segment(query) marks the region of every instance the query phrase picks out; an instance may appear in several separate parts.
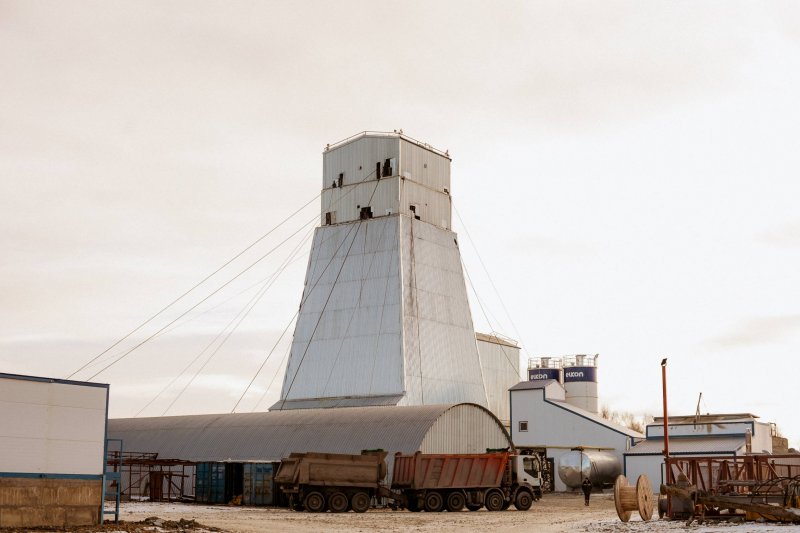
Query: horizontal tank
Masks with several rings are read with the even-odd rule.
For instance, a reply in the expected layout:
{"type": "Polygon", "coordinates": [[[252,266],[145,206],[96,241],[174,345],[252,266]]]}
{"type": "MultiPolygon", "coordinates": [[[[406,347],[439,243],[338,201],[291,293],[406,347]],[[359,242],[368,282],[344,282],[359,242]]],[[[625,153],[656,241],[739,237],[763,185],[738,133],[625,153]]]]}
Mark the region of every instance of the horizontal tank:
{"type": "Polygon", "coordinates": [[[558,469],[558,475],[567,487],[574,489],[580,488],[584,478],[588,477],[594,486],[600,487],[613,484],[615,479],[622,471],[619,459],[611,452],[595,450],[573,450],[560,455],[558,469]]]}

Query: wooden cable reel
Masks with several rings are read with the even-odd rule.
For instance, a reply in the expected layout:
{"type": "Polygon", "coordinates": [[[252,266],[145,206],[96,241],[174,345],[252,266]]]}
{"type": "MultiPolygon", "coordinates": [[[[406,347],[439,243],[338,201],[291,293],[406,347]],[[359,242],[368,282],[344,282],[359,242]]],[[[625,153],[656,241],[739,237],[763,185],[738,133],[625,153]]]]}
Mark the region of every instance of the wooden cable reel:
{"type": "Polygon", "coordinates": [[[647,475],[640,475],[637,480],[636,487],[629,485],[627,478],[623,475],[619,475],[616,480],[614,486],[614,500],[617,513],[621,521],[628,522],[634,510],[638,512],[643,521],[648,521],[652,518],[654,506],[653,493],[651,484],[647,475]]]}

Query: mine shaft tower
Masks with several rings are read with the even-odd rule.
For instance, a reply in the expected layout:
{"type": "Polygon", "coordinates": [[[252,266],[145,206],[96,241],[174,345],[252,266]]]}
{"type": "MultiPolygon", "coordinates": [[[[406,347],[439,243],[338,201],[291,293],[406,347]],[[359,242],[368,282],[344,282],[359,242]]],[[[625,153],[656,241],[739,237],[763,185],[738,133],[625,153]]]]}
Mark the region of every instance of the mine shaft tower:
{"type": "Polygon", "coordinates": [[[400,133],[364,132],[328,147],[324,150],[320,226],[315,231],[299,314],[279,401],[271,409],[390,405],[422,405],[465,402],[488,405],[456,234],[451,230],[450,155],[400,133]]]}

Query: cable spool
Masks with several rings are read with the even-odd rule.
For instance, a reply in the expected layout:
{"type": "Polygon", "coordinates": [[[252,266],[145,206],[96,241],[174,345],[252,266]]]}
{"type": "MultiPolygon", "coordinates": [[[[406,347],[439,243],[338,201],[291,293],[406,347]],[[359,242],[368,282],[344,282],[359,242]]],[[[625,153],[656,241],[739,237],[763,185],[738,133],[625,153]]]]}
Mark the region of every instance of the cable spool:
{"type": "Polygon", "coordinates": [[[614,498],[616,510],[621,521],[628,522],[631,516],[633,510],[637,510],[643,521],[648,521],[652,518],[653,510],[653,496],[652,487],[648,477],[644,475],[639,476],[635,487],[629,485],[627,478],[623,475],[619,475],[616,480],[614,486],[614,498]]]}

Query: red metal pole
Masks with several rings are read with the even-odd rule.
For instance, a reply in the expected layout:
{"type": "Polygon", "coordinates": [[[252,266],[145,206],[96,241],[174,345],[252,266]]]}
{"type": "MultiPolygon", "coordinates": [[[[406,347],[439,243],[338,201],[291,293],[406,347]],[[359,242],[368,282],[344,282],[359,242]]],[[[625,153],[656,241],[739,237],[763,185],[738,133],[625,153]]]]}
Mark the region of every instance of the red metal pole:
{"type": "MultiPolygon", "coordinates": [[[[662,382],[663,404],[664,448],[663,452],[666,460],[669,458],[669,445],[668,422],[667,397],[667,390],[666,371],[667,359],[665,358],[661,362],[662,372],[662,382]]],[[[667,474],[667,483],[670,483],[670,474],[668,469],[667,474]]]]}
{"type": "MultiPolygon", "coordinates": [[[[665,460],[666,476],[666,484],[669,485],[672,483],[672,476],[671,467],[669,463],[669,443],[668,420],[667,397],[667,387],[666,374],[667,358],[664,358],[661,363],[662,373],[663,414],[664,448],[663,452],[665,460]]],[[[667,496],[667,516],[671,517],[671,496],[667,496]]]]}

